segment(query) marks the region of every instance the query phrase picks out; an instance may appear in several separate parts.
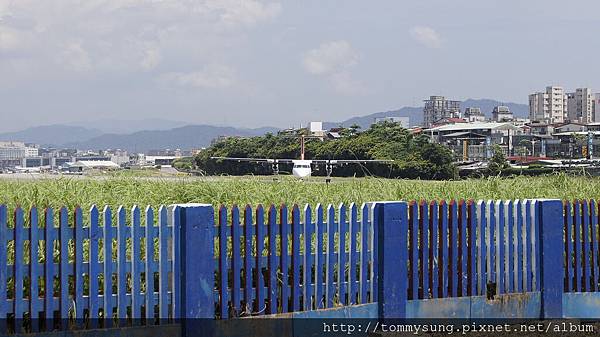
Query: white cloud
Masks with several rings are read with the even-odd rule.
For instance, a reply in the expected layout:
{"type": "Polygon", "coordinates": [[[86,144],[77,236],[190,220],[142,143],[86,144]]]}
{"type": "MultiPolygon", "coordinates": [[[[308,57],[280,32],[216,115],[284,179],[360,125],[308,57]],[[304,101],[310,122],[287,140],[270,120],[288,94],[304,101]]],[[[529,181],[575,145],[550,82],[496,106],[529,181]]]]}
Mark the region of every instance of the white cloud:
{"type": "Polygon", "coordinates": [[[91,0],[84,1],[78,0],[24,0],[14,1],[0,0],[0,51],[11,51],[10,57],[27,57],[35,59],[41,65],[52,68],[48,61],[63,63],[62,57],[78,58],[71,68],[80,70],[89,66],[101,71],[146,71],[154,69],[160,64],[168,64],[167,55],[176,58],[181,55],[196,59],[200,63],[220,62],[230,39],[235,39],[247,29],[276,18],[280,14],[282,7],[279,0],[91,0]],[[71,41],[85,41],[85,50],[81,50],[81,46],[72,45],[71,41]],[[165,50],[176,51],[163,54],[165,50]]]}
{"type": "Polygon", "coordinates": [[[339,72],[341,73],[336,73],[329,76],[329,80],[332,87],[335,91],[341,94],[346,95],[355,95],[366,94],[367,90],[366,86],[359,81],[355,80],[348,72],[339,72]]]}
{"type": "Polygon", "coordinates": [[[215,11],[219,13],[220,22],[227,27],[235,27],[239,25],[252,26],[260,22],[270,20],[278,16],[281,11],[281,4],[277,2],[267,2],[269,3],[253,0],[211,0],[206,2],[206,8],[210,11],[215,11]]]}
{"type": "Polygon", "coordinates": [[[439,35],[433,28],[426,26],[413,26],[409,32],[412,38],[421,44],[427,47],[432,48],[441,48],[442,44],[442,41],[439,35]]]}
{"type": "Polygon", "coordinates": [[[319,75],[324,74],[330,74],[355,65],[358,61],[358,55],[347,41],[341,40],[321,44],[318,48],[306,52],[303,59],[303,66],[310,73],[319,75]]]}
{"type": "Polygon", "coordinates": [[[87,51],[82,47],[81,43],[77,42],[72,42],[67,44],[57,60],[60,64],[77,71],[86,71],[92,68],[92,62],[90,57],[87,51]]]}
{"type": "Polygon", "coordinates": [[[234,69],[228,66],[219,64],[213,64],[205,67],[201,70],[187,73],[179,72],[174,72],[163,74],[159,80],[164,83],[170,86],[176,85],[179,86],[200,88],[219,89],[230,87],[236,83],[236,77],[234,69]]]}
{"type": "Polygon", "coordinates": [[[8,51],[13,50],[19,47],[20,43],[20,39],[19,39],[17,31],[0,25],[0,51],[8,51]]]}
{"type": "Polygon", "coordinates": [[[159,49],[157,48],[148,48],[148,49],[144,51],[144,54],[141,61],[140,62],[140,66],[145,70],[149,70],[153,69],[160,63],[161,59],[161,53],[159,49]]]}
{"type": "Polygon", "coordinates": [[[340,94],[347,95],[364,94],[367,88],[359,81],[353,78],[349,70],[358,64],[359,59],[359,55],[352,47],[349,42],[342,40],[323,43],[317,48],[310,50],[304,54],[302,62],[304,69],[308,72],[325,78],[333,90],[340,94]]]}

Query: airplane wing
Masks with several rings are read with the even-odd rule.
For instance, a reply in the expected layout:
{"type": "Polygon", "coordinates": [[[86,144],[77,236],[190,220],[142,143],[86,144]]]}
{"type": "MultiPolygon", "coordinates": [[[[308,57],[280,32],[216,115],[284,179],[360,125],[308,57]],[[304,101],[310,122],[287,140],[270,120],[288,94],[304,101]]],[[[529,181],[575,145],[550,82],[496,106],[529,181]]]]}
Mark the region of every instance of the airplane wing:
{"type": "Polygon", "coordinates": [[[334,165],[339,164],[350,164],[354,163],[356,164],[377,163],[391,163],[395,161],[393,160],[388,160],[382,159],[384,160],[312,160],[313,163],[318,164],[330,164],[334,165]]]}
{"type": "Polygon", "coordinates": [[[279,159],[261,158],[257,158],[225,157],[211,157],[211,159],[220,160],[233,161],[242,162],[263,163],[292,163],[294,159],[279,159]]]}

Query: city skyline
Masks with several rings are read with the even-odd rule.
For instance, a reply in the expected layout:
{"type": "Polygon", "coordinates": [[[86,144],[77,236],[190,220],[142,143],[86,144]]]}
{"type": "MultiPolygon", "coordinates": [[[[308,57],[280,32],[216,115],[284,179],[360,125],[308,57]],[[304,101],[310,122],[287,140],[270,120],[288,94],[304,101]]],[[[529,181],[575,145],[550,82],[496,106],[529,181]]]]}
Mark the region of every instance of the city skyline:
{"type": "Polygon", "coordinates": [[[330,1],[307,2],[238,0],[189,2],[136,0],[123,1],[99,0],[80,5],[73,1],[50,1],[40,4],[32,1],[0,2],[0,113],[3,119],[0,132],[23,129],[32,126],[101,119],[125,119],[164,118],[204,124],[254,127],[270,125],[283,127],[309,120],[341,120],[353,116],[407,106],[419,107],[430,95],[442,95],[452,99],[485,98],[527,104],[528,95],[550,85],[562,86],[568,92],[583,87],[600,90],[600,70],[590,66],[590,56],[600,53],[600,44],[592,37],[599,3],[578,0],[565,5],[557,1],[490,1],[485,3],[468,1],[428,1],[415,3],[379,2],[375,5],[349,0],[341,7],[330,1]],[[578,46],[576,54],[569,45],[578,46]],[[560,41],[565,48],[555,48],[560,41]]]}

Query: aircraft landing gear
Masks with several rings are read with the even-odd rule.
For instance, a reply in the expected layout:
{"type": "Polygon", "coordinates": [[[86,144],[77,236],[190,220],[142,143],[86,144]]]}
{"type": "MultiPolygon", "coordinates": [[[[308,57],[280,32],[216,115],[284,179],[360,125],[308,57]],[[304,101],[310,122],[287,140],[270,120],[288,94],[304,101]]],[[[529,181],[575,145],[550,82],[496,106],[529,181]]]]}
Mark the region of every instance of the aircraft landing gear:
{"type": "Polygon", "coordinates": [[[325,181],[327,185],[331,182],[331,176],[333,168],[333,165],[329,164],[326,164],[326,175],[327,173],[326,179],[325,181]]]}

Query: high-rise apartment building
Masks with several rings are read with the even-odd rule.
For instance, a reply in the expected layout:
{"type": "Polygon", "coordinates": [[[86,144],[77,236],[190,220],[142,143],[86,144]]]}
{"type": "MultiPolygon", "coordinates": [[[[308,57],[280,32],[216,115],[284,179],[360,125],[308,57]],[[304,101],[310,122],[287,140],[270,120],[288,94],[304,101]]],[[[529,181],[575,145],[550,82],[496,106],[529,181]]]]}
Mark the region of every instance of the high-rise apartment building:
{"type": "Polygon", "coordinates": [[[424,119],[423,123],[424,127],[431,127],[435,122],[444,118],[461,118],[460,101],[447,100],[444,96],[430,96],[430,99],[424,101],[425,104],[423,109],[424,119]]]}
{"type": "Polygon", "coordinates": [[[596,122],[600,122],[600,93],[596,93],[594,96],[594,121],[596,122]]]}
{"type": "Polygon", "coordinates": [[[529,107],[530,119],[533,121],[541,121],[549,123],[563,123],[567,117],[567,103],[566,96],[562,87],[554,86],[546,87],[545,92],[540,92],[529,95],[529,107]]]}
{"type": "Polygon", "coordinates": [[[575,92],[567,93],[567,113],[568,119],[572,122],[589,123],[595,121],[594,111],[595,107],[594,96],[590,88],[577,88],[575,92]]]}

